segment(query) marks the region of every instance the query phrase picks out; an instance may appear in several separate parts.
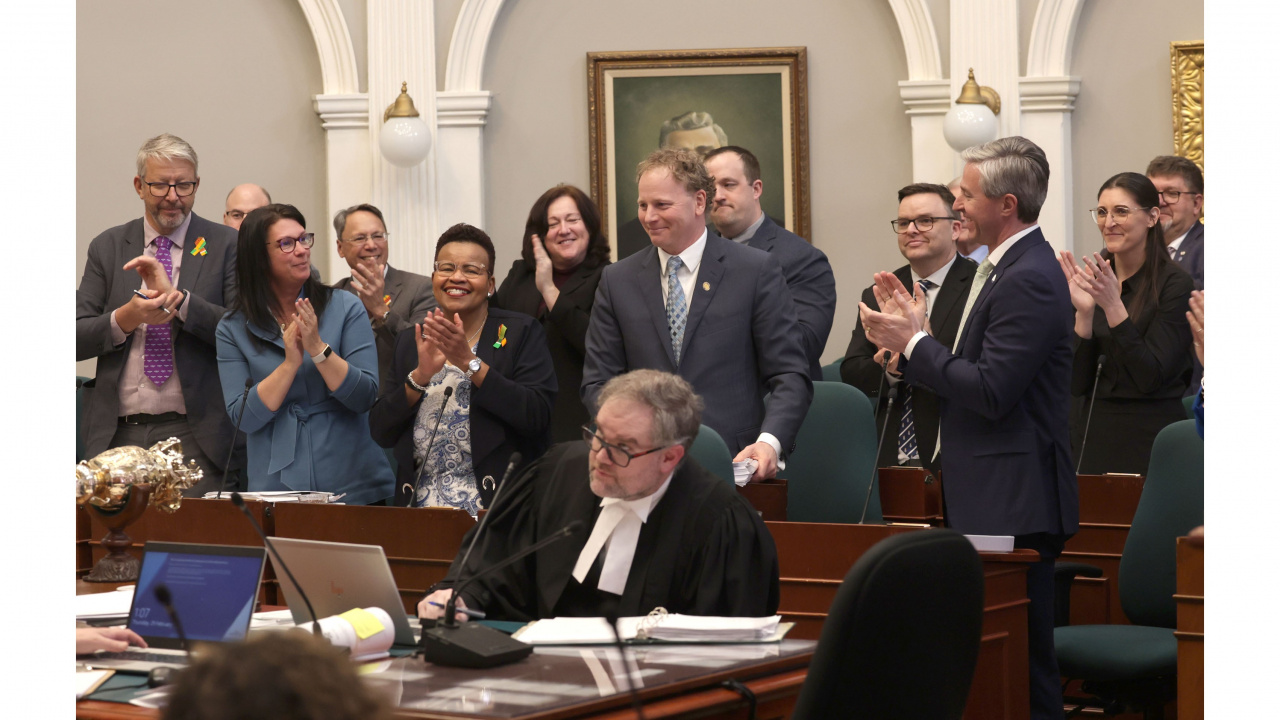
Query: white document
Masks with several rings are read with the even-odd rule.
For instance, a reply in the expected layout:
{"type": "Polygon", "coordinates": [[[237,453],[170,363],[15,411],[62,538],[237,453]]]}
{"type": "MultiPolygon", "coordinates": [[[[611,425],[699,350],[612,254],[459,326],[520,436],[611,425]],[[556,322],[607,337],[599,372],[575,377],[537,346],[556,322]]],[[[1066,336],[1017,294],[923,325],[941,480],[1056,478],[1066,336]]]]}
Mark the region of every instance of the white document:
{"type": "MultiPolygon", "coordinates": [[[[656,620],[653,616],[619,618],[618,629],[624,642],[650,640],[673,642],[770,642],[780,639],[780,616],[757,618],[722,617],[670,614],[656,620]]],[[[519,630],[513,637],[526,643],[536,645],[612,644],[616,641],[607,620],[597,617],[558,617],[534,622],[519,630]]],[[[788,623],[781,632],[791,628],[788,623]]]]}
{"type": "Polygon", "coordinates": [[[75,596],[76,619],[81,620],[117,617],[126,619],[131,608],[133,597],[134,585],[129,585],[121,587],[114,591],[80,595],[75,596]]]}
{"type": "Polygon", "coordinates": [[[733,463],[734,480],[736,485],[740,487],[748,484],[750,478],[755,472],[758,467],[758,461],[752,458],[733,463]]]}

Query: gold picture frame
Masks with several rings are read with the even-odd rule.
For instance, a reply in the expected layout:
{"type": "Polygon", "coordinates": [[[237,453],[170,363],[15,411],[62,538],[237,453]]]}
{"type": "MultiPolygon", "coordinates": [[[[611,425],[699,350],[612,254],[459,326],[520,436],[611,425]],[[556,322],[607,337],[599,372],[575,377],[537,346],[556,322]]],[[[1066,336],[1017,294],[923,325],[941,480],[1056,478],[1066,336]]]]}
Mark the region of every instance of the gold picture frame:
{"type": "Polygon", "coordinates": [[[659,146],[660,128],[686,115],[711,116],[719,145],[730,144],[745,147],[759,158],[765,190],[761,200],[767,214],[796,234],[809,238],[810,223],[807,106],[807,59],[805,47],[780,47],[659,51],[590,52],[587,61],[591,194],[598,206],[616,259],[649,245],[647,235],[636,220],[634,168],[647,154],[659,146]]]}
{"type": "Polygon", "coordinates": [[[1203,111],[1204,85],[1204,41],[1171,42],[1172,99],[1173,119],[1174,153],[1195,162],[1203,173],[1204,165],[1204,115],[1203,111]]]}

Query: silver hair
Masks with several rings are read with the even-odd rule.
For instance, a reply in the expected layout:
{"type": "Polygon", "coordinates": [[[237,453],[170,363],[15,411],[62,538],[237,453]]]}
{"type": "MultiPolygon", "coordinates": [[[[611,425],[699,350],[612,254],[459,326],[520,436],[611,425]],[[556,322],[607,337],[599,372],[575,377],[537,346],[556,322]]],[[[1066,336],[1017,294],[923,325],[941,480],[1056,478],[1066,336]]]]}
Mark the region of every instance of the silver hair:
{"type": "Polygon", "coordinates": [[[604,385],[598,399],[599,407],[614,398],[629,400],[649,407],[653,414],[651,442],[658,447],[680,443],[688,450],[699,430],[703,402],[686,380],[673,374],[651,369],[640,369],[614,377],[604,385]]]}
{"type": "Polygon", "coordinates": [[[659,148],[665,147],[667,137],[673,132],[680,131],[693,130],[710,127],[716,136],[720,146],[728,145],[727,133],[717,124],[709,113],[700,111],[691,111],[669,119],[660,127],[659,148]]]}
{"type": "Polygon", "coordinates": [[[198,157],[191,145],[184,140],[167,132],[146,140],[138,151],[137,160],[137,177],[144,177],[147,161],[153,159],[172,161],[179,160],[191,163],[198,177],[198,157]]]}
{"type": "Polygon", "coordinates": [[[1026,223],[1036,222],[1046,197],[1050,170],[1046,155],[1038,145],[1020,135],[995,140],[984,144],[967,148],[961,154],[963,161],[976,165],[980,179],[981,190],[986,197],[994,199],[1011,193],[1017,200],[1017,215],[1019,220],[1026,223]]]}
{"type": "Polygon", "coordinates": [[[367,212],[376,216],[385,229],[385,220],[381,211],[376,207],[367,203],[362,203],[341,210],[336,213],[333,220],[333,224],[336,235],[336,239],[341,240],[343,232],[349,215],[356,212],[367,212]]]}

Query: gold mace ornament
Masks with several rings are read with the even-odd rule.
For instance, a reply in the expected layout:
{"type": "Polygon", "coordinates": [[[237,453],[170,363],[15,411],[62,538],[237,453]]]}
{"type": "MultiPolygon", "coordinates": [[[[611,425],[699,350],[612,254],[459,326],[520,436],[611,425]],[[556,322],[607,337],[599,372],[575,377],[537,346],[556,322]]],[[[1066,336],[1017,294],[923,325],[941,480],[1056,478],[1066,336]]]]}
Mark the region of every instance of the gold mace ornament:
{"type": "Polygon", "coordinates": [[[984,104],[997,116],[1000,112],[1001,102],[999,94],[993,88],[986,86],[981,86],[976,82],[973,68],[968,69],[968,79],[962,87],[959,97],[955,100],[955,104],[984,104]]]}
{"type": "Polygon", "coordinates": [[[392,117],[420,117],[419,112],[417,111],[412,99],[407,92],[407,82],[402,82],[402,88],[400,93],[393,103],[389,105],[384,113],[383,122],[385,123],[392,117]]]}

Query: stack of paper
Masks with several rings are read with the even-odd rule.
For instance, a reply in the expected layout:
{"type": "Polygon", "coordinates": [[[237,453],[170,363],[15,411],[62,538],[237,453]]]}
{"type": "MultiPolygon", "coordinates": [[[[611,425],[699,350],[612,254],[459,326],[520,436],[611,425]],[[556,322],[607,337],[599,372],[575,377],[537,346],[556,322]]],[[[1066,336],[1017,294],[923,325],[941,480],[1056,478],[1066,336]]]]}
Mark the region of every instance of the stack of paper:
{"type": "Polygon", "coordinates": [[[133,584],[121,587],[114,591],[80,595],[75,596],[76,620],[107,619],[123,619],[127,617],[131,608],[134,589],[133,584]]]}
{"type": "MultiPolygon", "coordinates": [[[[325,504],[338,502],[345,494],[338,494],[316,491],[262,491],[260,492],[240,492],[241,497],[246,500],[253,500],[277,503],[282,502],[295,502],[325,504]]],[[[219,491],[212,491],[205,494],[204,499],[218,499],[219,491]]],[[[228,499],[230,492],[222,492],[222,499],[228,499]]]]}
{"type": "MultiPolygon", "coordinates": [[[[668,614],[656,622],[652,616],[619,618],[618,631],[624,642],[651,640],[669,642],[771,642],[779,639],[792,624],[780,625],[780,617],[746,618],[668,614]]],[[[531,622],[513,636],[527,644],[546,645],[612,644],[616,641],[606,619],[597,617],[559,617],[531,622]]]]}
{"type": "Polygon", "coordinates": [[[733,463],[734,480],[736,485],[740,487],[748,484],[750,478],[755,472],[758,466],[758,461],[752,458],[744,460],[733,463]]]}

